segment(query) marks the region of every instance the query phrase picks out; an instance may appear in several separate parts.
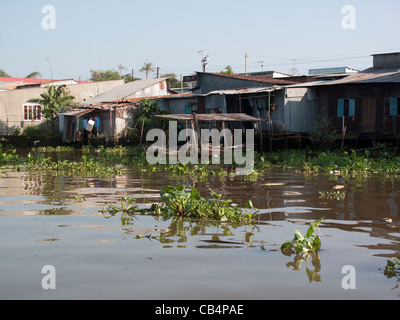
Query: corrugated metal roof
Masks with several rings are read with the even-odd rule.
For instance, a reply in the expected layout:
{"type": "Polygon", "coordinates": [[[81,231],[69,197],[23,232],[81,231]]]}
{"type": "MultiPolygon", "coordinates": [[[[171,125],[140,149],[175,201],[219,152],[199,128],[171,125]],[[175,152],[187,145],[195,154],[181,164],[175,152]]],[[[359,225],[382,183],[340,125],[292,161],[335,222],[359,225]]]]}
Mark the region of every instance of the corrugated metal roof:
{"type": "Polygon", "coordinates": [[[331,84],[331,85],[335,84],[358,83],[386,83],[391,82],[400,83],[400,68],[371,68],[364,71],[354,75],[350,75],[350,76],[343,79],[335,80],[326,84],[331,84]]]}
{"type": "Polygon", "coordinates": [[[62,113],[61,113],[62,115],[71,116],[79,117],[88,113],[92,112],[95,109],[86,109],[84,110],[79,110],[73,111],[62,113]]]}
{"type": "Polygon", "coordinates": [[[206,95],[213,95],[217,94],[228,95],[249,94],[256,93],[265,93],[277,91],[282,89],[282,87],[272,86],[274,87],[264,87],[256,88],[236,89],[232,89],[218,90],[210,92],[206,95]]]}
{"type": "Polygon", "coordinates": [[[111,101],[116,101],[124,99],[130,96],[135,93],[153,85],[163,81],[167,80],[167,78],[156,78],[158,79],[139,80],[127,83],[116,87],[85,101],[83,105],[87,106],[92,104],[111,101]]]}
{"type": "MultiPolygon", "coordinates": [[[[232,74],[211,73],[205,73],[208,74],[217,76],[226,77],[240,79],[244,80],[261,82],[279,85],[288,85],[296,83],[294,82],[289,80],[285,80],[285,78],[279,78],[279,79],[266,76],[254,76],[250,75],[232,74]]],[[[196,73],[200,74],[200,71],[196,73]]]]}
{"type": "Polygon", "coordinates": [[[289,86],[287,87],[302,87],[323,86],[330,85],[353,84],[357,84],[380,83],[400,83],[400,68],[370,68],[368,69],[353,75],[349,75],[349,76],[342,79],[332,80],[318,81],[289,86]]]}
{"type": "MultiPolygon", "coordinates": [[[[266,121],[267,120],[255,117],[242,113],[219,113],[215,114],[197,114],[197,120],[206,122],[217,121],[235,122],[239,121],[250,122],[266,121]]],[[[188,121],[193,120],[193,114],[169,114],[167,115],[156,115],[156,117],[180,121],[188,121]]]]}
{"type": "Polygon", "coordinates": [[[104,101],[97,103],[93,103],[89,105],[83,105],[82,108],[86,108],[103,109],[117,108],[129,106],[133,106],[139,103],[141,100],[146,99],[152,100],[161,99],[187,98],[197,97],[191,93],[184,93],[182,94],[175,94],[155,96],[142,97],[138,98],[123,99],[111,101],[104,101]]]}

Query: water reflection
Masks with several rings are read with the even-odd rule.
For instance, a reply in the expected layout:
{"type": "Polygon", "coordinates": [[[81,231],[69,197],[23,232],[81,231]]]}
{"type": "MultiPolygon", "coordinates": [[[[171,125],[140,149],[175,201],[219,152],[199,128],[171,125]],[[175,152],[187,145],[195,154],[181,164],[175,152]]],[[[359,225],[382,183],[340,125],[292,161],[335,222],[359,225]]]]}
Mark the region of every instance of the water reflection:
{"type": "MultiPolygon", "coordinates": [[[[194,243],[194,247],[204,249],[221,249],[244,248],[254,247],[253,240],[254,230],[258,228],[255,226],[235,226],[225,223],[210,221],[192,221],[181,218],[174,218],[166,222],[169,223],[167,228],[156,228],[143,229],[137,228],[123,228],[123,233],[134,239],[148,238],[150,240],[155,240],[164,245],[165,248],[170,247],[174,244],[181,248],[186,246],[189,243],[194,243]],[[240,239],[236,239],[236,234],[243,234],[240,239]]],[[[139,219],[135,216],[129,216],[130,225],[125,222],[126,216],[122,220],[122,215],[120,215],[122,227],[133,226],[134,219],[139,219]]],[[[154,216],[154,220],[161,220],[154,216]]]]}
{"type": "MultiPolygon", "coordinates": [[[[4,238],[18,250],[10,250],[10,254],[21,253],[20,240],[38,239],[35,250],[42,250],[43,257],[51,244],[55,253],[60,247],[67,253],[62,259],[68,265],[72,256],[76,256],[94,271],[99,268],[98,260],[89,258],[94,251],[114,267],[118,269],[121,263],[137,266],[139,276],[148,284],[155,273],[147,274],[149,261],[142,263],[141,258],[157,257],[153,266],[159,270],[167,270],[171,263],[184,264],[191,270],[191,259],[180,260],[181,256],[169,248],[184,248],[185,254],[194,259],[197,268],[202,268],[204,262],[215,277],[202,292],[206,292],[221,277],[228,278],[227,271],[232,270],[232,279],[238,270],[245,270],[241,289],[250,281],[247,291],[253,298],[264,294],[274,281],[283,277],[295,277],[315,284],[323,281],[328,285],[338,278],[332,269],[338,256],[352,259],[352,253],[363,268],[359,273],[386,278],[377,271],[376,265],[383,267],[387,258],[400,256],[400,221],[398,209],[400,205],[400,180],[386,177],[352,177],[340,180],[336,177],[321,175],[305,175],[293,172],[270,172],[247,179],[236,177],[207,177],[203,180],[133,169],[123,176],[97,177],[57,176],[42,172],[3,172],[0,182],[0,215],[4,222],[24,233],[9,232],[4,238]],[[254,224],[249,226],[235,226],[227,223],[197,222],[180,219],[159,220],[155,217],[120,215],[105,217],[98,211],[108,202],[118,205],[123,197],[132,197],[141,206],[148,206],[160,200],[159,191],[167,185],[177,185],[185,182],[195,187],[201,193],[207,194],[209,188],[223,195],[224,199],[230,198],[239,206],[243,207],[249,198],[260,211],[254,224]],[[297,224],[306,224],[323,216],[327,219],[320,226],[324,240],[321,254],[284,256],[280,250],[280,245],[290,237],[297,224]],[[319,191],[327,191],[339,184],[344,186],[346,197],[340,200],[319,198],[319,191]],[[43,219],[16,219],[5,216],[22,215],[48,215],[43,219]],[[224,267],[215,267],[211,260],[218,256],[224,267]],[[385,222],[384,218],[392,218],[391,223],[385,222]],[[64,216],[51,220],[53,215],[64,216]],[[28,238],[26,230],[33,234],[28,238]],[[134,263],[128,259],[135,256],[134,263]],[[51,227],[54,220],[57,228],[51,227]],[[118,259],[107,259],[114,255],[118,259]],[[372,259],[372,255],[383,259],[372,259]],[[133,247],[136,255],[131,254],[133,247]]],[[[185,279],[193,282],[196,288],[210,279],[210,273],[199,278],[199,269],[193,268],[197,275],[185,279]]],[[[303,289],[281,281],[274,288],[288,288],[288,293],[303,289]]],[[[233,289],[227,279],[226,292],[233,289]]],[[[27,252],[25,260],[29,265],[31,256],[27,252]]],[[[179,292],[171,282],[171,291],[179,292]]],[[[334,297],[341,297],[342,290],[334,297]]],[[[399,280],[394,275],[390,280],[399,280]]],[[[380,286],[386,288],[384,280],[380,286]]],[[[102,281],[108,277],[99,277],[102,281]]],[[[178,274],[176,279],[183,279],[178,274]]]]}
{"type": "MultiPolygon", "coordinates": [[[[286,171],[265,172],[249,179],[238,176],[227,176],[223,178],[216,176],[206,176],[207,179],[197,179],[171,175],[166,172],[153,172],[132,168],[123,176],[112,176],[105,178],[93,177],[59,176],[44,172],[5,172],[0,180],[1,212],[47,215],[93,214],[107,202],[117,203],[125,196],[133,197],[138,204],[150,204],[159,200],[159,191],[167,185],[175,185],[186,182],[192,184],[200,192],[208,192],[208,187],[223,195],[224,199],[230,198],[239,206],[244,207],[247,200],[251,199],[254,205],[261,213],[257,218],[259,222],[274,221],[288,221],[306,219],[318,219],[322,215],[330,221],[330,227],[351,232],[367,233],[374,238],[381,238],[391,241],[390,249],[400,256],[399,241],[400,220],[398,209],[400,205],[400,180],[391,177],[377,176],[357,176],[344,178],[331,175],[309,175],[286,171]],[[318,192],[330,190],[339,184],[343,186],[346,193],[346,199],[321,199],[318,192]],[[388,225],[381,221],[385,218],[391,218],[392,222],[388,225]]],[[[123,225],[130,225],[135,222],[129,217],[123,217],[123,225]]],[[[171,230],[185,230],[174,226],[171,230]]],[[[212,243],[214,247],[223,244],[212,243]]],[[[174,237],[180,238],[177,232],[174,237]]],[[[167,235],[166,238],[174,238],[167,235]]]]}
{"type": "Polygon", "coordinates": [[[306,268],[306,272],[308,279],[310,283],[314,282],[321,282],[322,280],[320,272],[321,270],[321,263],[319,257],[319,253],[316,251],[312,251],[312,253],[293,253],[281,252],[285,255],[290,256],[294,255],[293,261],[287,263],[285,267],[290,268],[295,271],[300,271],[304,261],[307,265],[306,268]],[[311,263],[314,269],[308,269],[308,263],[311,257],[311,263]]]}
{"type": "MultiPolygon", "coordinates": [[[[163,244],[170,244],[175,242],[180,243],[184,243],[188,242],[188,236],[193,237],[198,237],[198,241],[204,243],[196,245],[196,248],[209,249],[238,248],[242,248],[246,246],[251,246],[253,233],[251,232],[246,232],[240,242],[234,239],[232,239],[235,227],[228,224],[208,221],[196,222],[189,221],[181,218],[174,218],[170,224],[167,232],[161,233],[160,236],[152,238],[163,244]]],[[[255,227],[251,227],[252,230],[255,227]]]]}

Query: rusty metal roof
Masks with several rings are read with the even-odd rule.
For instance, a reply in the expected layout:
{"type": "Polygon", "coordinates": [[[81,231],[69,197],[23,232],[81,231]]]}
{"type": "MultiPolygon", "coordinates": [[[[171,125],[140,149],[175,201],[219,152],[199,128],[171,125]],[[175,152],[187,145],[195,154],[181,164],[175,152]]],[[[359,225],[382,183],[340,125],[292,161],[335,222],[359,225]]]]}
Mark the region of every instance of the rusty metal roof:
{"type": "MultiPolygon", "coordinates": [[[[271,84],[282,85],[286,85],[295,84],[295,82],[289,80],[285,80],[285,78],[273,78],[266,76],[259,76],[261,75],[256,76],[252,75],[232,74],[212,73],[204,73],[207,74],[217,76],[233,78],[251,81],[262,82],[271,84]]],[[[196,72],[199,74],[202,72],[196,72]]]]}
{"type": "Polygon", "coordinates": [[[87,109],[83,110],[78,110],[62,113],[61,114],[66,116],[70,116],[79,117],[83,115],[87,114],[95,110],[93,109],[87,109]]]}
{"type": "MultiPolygon", "coordinates": [[[[219,113],[215,114],[197,114],[197,121],[207,122],[218,121],[235,122],[239,121],[240,122],[252,122],[265,121],[267,120],[255,117],[242,113],[219,113]]],[[[169,114],[167,115],[156,115],[156,117],[173,120],[182,121],[189,121],[193,120],[193,114],[169,114]]]]}
{"type": "Polygon", "coordinates": [[[331,84],[363,83],[386,83],[393,82],[400,83],[400,68],[371,68],[362,72],[356,73],[358,74],[351,75],[343,79],[335,80],[328,83],[331,84]]]}
{"type": "Polygon", "coordinates": [[[283,89],[282,87],[276,86],[272,86],[268,87],[258,87],[254,88],[234,89],[228,89],[218,90],[212,91],[205,95],[213,95],[217,94],[228,95],[251,94],[258,93],[267,93],[272,92],[283,89]]]}
{"type": "Polygon", "coordinates": [[[357,84],[380,83],[400,83],[400,68],[370,68],[368,69],[353,75],[350,75],[342,79],[332,80],[324,80],[306,83],[289,86],[287,87],[301,87],[324,86],[330,85],[353,84],[357,84]]]}

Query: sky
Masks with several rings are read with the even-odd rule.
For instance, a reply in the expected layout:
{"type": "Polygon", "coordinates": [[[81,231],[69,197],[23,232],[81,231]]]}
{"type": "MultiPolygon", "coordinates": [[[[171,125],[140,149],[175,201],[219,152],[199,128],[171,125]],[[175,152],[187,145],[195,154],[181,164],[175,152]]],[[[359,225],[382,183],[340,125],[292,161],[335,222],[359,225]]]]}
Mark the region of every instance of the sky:
{"type": "Polygon", "coordinates": [[[201,57],[209,56],[206,72],[219,72],[230,65],[235,73],[244,73],[247,53],[247,72],[254,72],[271,70],[289,74],[295,68],[298,74],[308,74],[310,69],[333,67],[346,67],[362,70],[372,66],[372,53],[400,52],[398,33],[400,29],[400,0],[333,0],[325,1],[307,0],[303,1],[283,0],[278,1],[260,0],[212,0],[193,1],[173,0],[129,0],[68,0],[17,0],[2,2],[0,12],[0,68],[14,77],[24,77],[34,71],[40,72],[43,78],[87,80],[92,76],[90,70],[117,70],[120,65],[125,67],[124,74],[133,71],[135,77],[145,78],[145,74],[139,71],[143,64],[149,62],[159,69],[160,74],[175,73],[178,77],[193,74],[197,71],[202,71],[201,57]],[[50,5],[54,10],[55,14],[43,9],[50,5]],[[345,6],[351,6],[353,11],[342,11],[345,6]]]}

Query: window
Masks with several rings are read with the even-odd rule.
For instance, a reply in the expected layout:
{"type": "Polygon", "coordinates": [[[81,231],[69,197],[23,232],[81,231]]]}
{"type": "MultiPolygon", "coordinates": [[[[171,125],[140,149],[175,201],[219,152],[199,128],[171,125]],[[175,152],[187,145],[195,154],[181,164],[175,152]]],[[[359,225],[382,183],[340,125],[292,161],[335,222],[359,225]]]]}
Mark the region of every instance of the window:
{"type": "Polygon", "coordinates": [[[342,117],[354,117],[355,115],[355,99],[338,99],[337,113],[337,117],[341,118],[342,117]]]}
{"type": "Polygon", "coordinates": [[[389,98],[390,104],[390,116],[396,116],[400,115],[400,97],[391,97],[393,98],[389,98]]]}
{"type": "Polygon", "coordinates": [[[42,119],[41,105],[35,104],[25,104],[23,105],[24,115],[24,121],[41,121],[42,119]]]}

